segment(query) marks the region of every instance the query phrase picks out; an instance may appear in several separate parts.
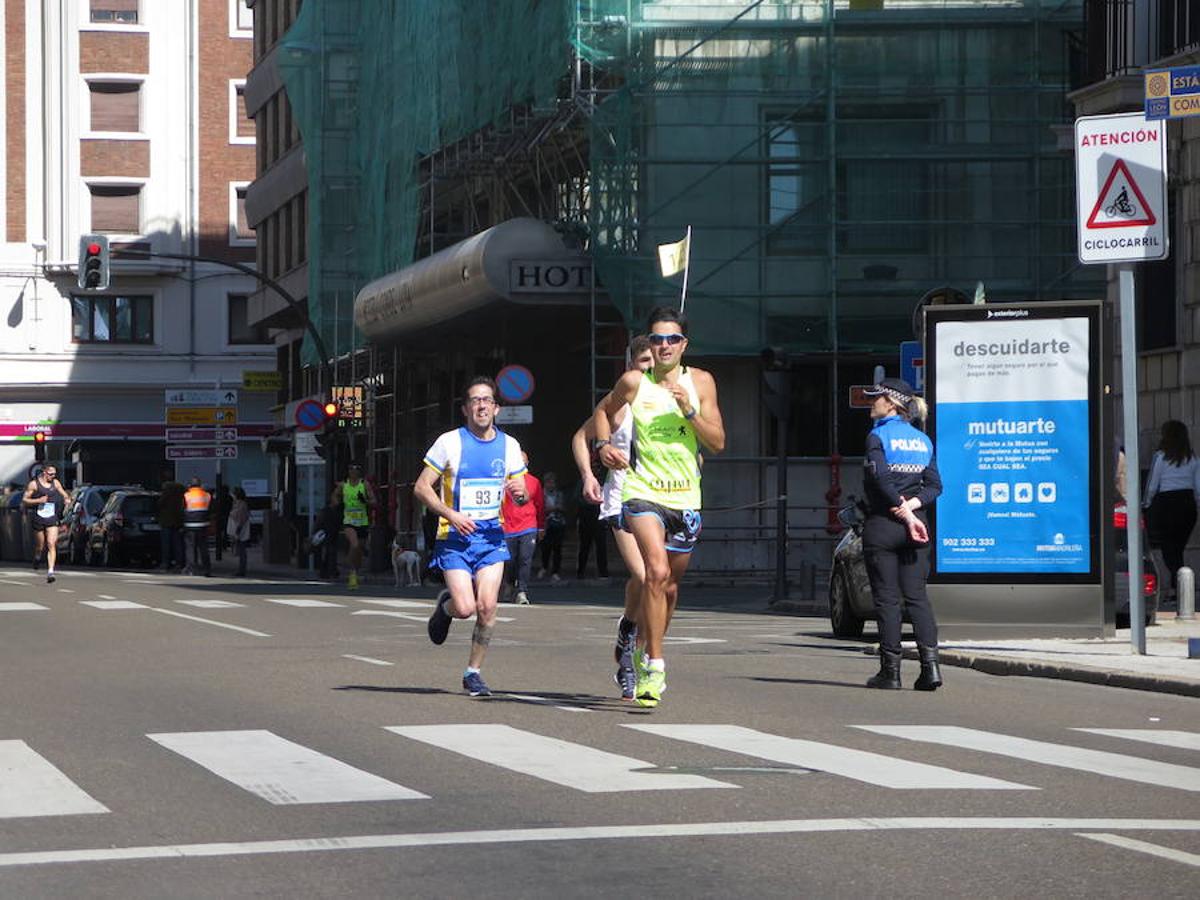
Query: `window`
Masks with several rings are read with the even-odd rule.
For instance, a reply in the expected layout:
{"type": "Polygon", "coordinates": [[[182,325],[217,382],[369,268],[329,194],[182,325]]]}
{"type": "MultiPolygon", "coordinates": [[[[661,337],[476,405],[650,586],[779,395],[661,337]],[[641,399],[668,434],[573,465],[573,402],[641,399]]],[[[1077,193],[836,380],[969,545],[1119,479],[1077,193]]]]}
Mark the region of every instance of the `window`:
{"type": "Polygon", "coordinates": [[[140,185],[90,185],[92,209],[91,220],[91,230],[98,233],[139,234],[141,230],[140,217],[140,185]]]}
{"type": "Polygon", "coordinates": [[[90,0],[90,21],[94,23],[129,24],[137,24],[139,20],[139,0],[90,0]]]}
{"type": "Polygon", "coordinates": [[[230,190],[231,207],[230,212],[230,230],[229,241],[231,246],[250,245],[256,242],[256,232],[248,225],[245,206],[248,187],[246,183],[230,183],[230,190]]]}
{"type": "Polygon", "coordinates": [[[248,38],[252,36],[253,26],[253,10],[247,6],[245,0],[229,0],[230,19],[229,26],[229,33],[231,37],[248,38]]]}
{"type": "Polygon", "coordinates": [[[228,296],[228,344],[233,345],[258,344],[271,344],[269,329],[261,323],[250,324],[248,318],[248,295],[232,294],[228,296]]]}
{"type": "Polygon", "coordinates": [[[89,82],[91,108],[91,132],[140,132],[140,84],[136,82],[89,82]]]}
{"type": "Polygon", "coordinates": [[[766,244],[768,254],[786,256],[828,253],[828,222],[829,218],[828,171],[824,120],[818,112],[793,114],[785,117],[768,117],[766,136],[769,161],[765,219],[768,229],[766,244]]]}
{"type": "Polygon", "coordinates": [[[255,122],[246,115],[245,80],[231,80],[229,93],[230,111],[229,140],[230,144],[255,144],[255,122]]]}
{"type": "Polygon", "coordinates": [[[72,296],[72,340],[76,343],[110,343],[153,344],[153,298],[149,296],[77,296],[72,296]]]}

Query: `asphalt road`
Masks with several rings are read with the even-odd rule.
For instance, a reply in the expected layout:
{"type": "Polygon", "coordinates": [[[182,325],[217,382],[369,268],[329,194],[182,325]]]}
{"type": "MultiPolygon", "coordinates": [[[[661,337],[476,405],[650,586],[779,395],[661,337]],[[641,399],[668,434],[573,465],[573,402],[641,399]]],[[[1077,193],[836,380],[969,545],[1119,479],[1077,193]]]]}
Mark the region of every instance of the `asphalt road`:
{"type": "Polygon", "coordinates": [[[471,627],[457,622],[445,646],[432,647],[424,630],[434,590],[358,590],[313,583],[193,578],[107,571],[64,572],[55,584],[11,564],[0,570],[0,890],[1,897],[343,897],[780,896],[1195,897],[1200,891],[1200,700],[951,668],[937,694],[874,692],[860,686],[875,666],[862,645],[830,639],[825,621],[759,613],[757,605],[681,610],[672,628],[665,703],[652,712],[621,703],[611,680],[616,588],[521,608],[505,606],[485,673],[496,695],[472,700],[458,690],[471,627]]]}

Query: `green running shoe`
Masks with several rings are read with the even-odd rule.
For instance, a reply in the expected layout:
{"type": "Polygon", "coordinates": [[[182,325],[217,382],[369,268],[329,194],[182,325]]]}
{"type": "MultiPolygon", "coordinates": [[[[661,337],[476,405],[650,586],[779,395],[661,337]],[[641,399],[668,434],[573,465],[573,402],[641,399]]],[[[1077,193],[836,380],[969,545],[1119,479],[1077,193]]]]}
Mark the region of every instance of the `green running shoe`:
{"type": "Polygon", "coordinates": [[[665,670],[652,670],[642,669],[638,676],[635,699],[639,706],[652,708],[657,706],[665,689],[665,670]]]}

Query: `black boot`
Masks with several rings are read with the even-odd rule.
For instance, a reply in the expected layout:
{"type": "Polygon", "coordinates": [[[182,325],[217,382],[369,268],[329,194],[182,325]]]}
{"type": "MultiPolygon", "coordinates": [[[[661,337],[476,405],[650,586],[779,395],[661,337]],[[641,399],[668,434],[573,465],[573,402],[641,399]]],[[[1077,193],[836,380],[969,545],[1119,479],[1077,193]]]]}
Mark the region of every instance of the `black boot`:
{"type": "Polygon", "coordinates": [[[914,685],[914,690],[925,691],[934,691],[943,684],[938,661],[938,651],[936,647],[919,646],[918,650],[920,661],[920,674],[914,685]]]}
{"type": "Polygon", "coordinates": [[[893,690],[900,690],[902,686],[900,678],[900,665],[901,657],[899,653],[884,650],[880,649],[880,671],[866,682],[866,686],[870,688],[893,690]]]}

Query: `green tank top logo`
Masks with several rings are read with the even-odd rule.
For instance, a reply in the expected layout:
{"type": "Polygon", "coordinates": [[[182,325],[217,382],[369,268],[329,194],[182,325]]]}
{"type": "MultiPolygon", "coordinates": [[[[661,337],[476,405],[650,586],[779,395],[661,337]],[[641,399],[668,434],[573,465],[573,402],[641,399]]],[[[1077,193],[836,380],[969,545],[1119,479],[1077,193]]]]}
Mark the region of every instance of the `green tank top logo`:
{"type": "Polygon", "coordinates": [[[344,509],[343,524],[358,527],[368,525],[367,500],[366,485],[362,482],[352,486],[349,482],[342,484],[343,505],[344,509]]]}
{"type": "MultiPolygon", "coordinates": [[[[701,505],[700,474],[698,462],[698,445],[694,429],[669,391],[654,381],[652,373],[647,373],[641,382],[632,404],[634,431],[631,453],[631,465],[624,482],[623,499],[645,499],[672,509],[699,509],[701,505]]],[[[699,399],[689,373],[685,369],[678,382],[689,392],[692,407],[699,412],[699,399]]]]}

